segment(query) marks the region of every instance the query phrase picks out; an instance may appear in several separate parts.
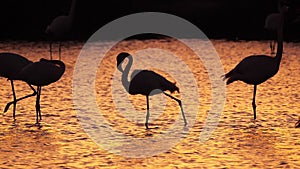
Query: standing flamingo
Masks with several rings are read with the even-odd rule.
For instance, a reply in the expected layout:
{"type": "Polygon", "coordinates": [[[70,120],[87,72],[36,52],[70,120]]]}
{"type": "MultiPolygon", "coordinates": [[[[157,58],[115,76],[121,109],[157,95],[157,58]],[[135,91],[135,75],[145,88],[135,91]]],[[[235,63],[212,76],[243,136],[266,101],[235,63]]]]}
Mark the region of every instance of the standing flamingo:
{"type": "MultiPolygon", "coordinates": [[[[270,32],[271,35],[272,33],[272,36],[275,31],[276,33],[279,26],[280,18],[280,13],[271,13],[273,14],[269,14],[266,18],[264,28],[270,32]]],[[[270,43],[270,47],[272,56],[274,53],[275,55],[275,50],[276,42],[275,40],[271,40],[270,43]]]]}
{"type": "Polygon", "coordinates": [[[7,104],[4,110],[4,112],[6,112],[11,104],[13,104],[13,117],[15,121],[15,117],[16,105],[17,101],[36,95],[36,93],[33,87],[29,84],[30,88],[34,91],[33,94],[28,95],[18,99],[16,97],[13,80],[12,79],[13,76],[15,75],[25,67],[33,62],[24,57],[18,54],[12,53],[0,53],[0,76],[3,77],[10,79],[13,95],[13,101],[7,104]]]}
{"type": "Polygon", "coordinates": [[[45,33],[49,35],[51,40],[50,41],[50,58],[52,61],[52,40],[54,39],[59,41],[59,61],[61,58],[61,42],[60,42],[71,29],[73,25],[75,13],[75,10],[76,0],[72,0],[71,7],[68,15],[64,15],[56,17],[51,23],[51,24],[47,26],[45,33]]]}
{"type": "MultiPolygon", "coordinates": [[[[275,34],[276,35],[278,29],[280,25],[280,20],[281,16],[280,13],[271,13],[266,17],[265,22],[264,28],[270,32],[271,37],[272,39],[275,34]]],[[[275,54],[275,52],[276,40],[271,39],[270,43],[271,55],[275,54]]],[[[287,6],[288,2],[285,0],[278,0],[277,5],[279,11],[282,6],[285,5],[287,6]]]]}
{"type": "MultiPolygon", "coordinates": [[[[40,100],[41,90],[42,86],[46,86],[59,80],[62,76],[65,70],[65,65],[62,61],[58,60],[47,60],[42,58],[37,62],[31,63],[26,66],[18,73],[12,77],[9,78],[9,80],[20,80],[25,82],[31,85],[37,86],[36,97],[36,122],[38,125],[39,121],[38,117],[39,117],[41,121],[40,100]]],[[[33,88],[32,89],[35,91],[33,88]]]]}
{"type": "Polygon", "coordinates": [[[254,85],[254,89],[252,105],[254,114],[254,119],[256,119],[256,108],[255,99],[257,86],[272,77],[278,72],[282,56],[283,50],[283,26],[285,13],[287,12],[287,7],[283,6],[280,11],[280,17],[279,26],[277,30],[277,43],[278,45],[276,55],[275,57],[272,57],[264,55],[255,55],[249,56],[245,58],[233,69],[224,76],[224,80],[228,78],[227,82],[226,83],[227,85],[235,81],[241,80],[242,81],[248,84],[254,85]]]}
{"type": "Polygon", "coordinates": [[[160,75],[152,71],[148,70],[134,70],[131,77],[131,81],[128,81],[128,74],[133,62],[133,60],[132,56],[128,53],[122,52],[117,57],[117,67],[120,72],[122,72],[122,83],[127,92],[132,95],[140,94],[146,96],[147,108],[146,122],[145,123],[146,129],[149,129],[148,125],[149,115],[150,117],[149,108],[149,96],[155,95],[156,94],[163,93],[167,96],[176,101],[177,101],[180,107],[184,122],[185,126],[187,124],[186,120],[182,106],[181,100],[177,99],[164,91],[168,90],[172,93],[176,91],[179,92],[179,88],[173,83],[169,81],[160,75]],[[129,61],[124,70],[123,71],[122,64],[122,63],[126,57],[129,61]]]}

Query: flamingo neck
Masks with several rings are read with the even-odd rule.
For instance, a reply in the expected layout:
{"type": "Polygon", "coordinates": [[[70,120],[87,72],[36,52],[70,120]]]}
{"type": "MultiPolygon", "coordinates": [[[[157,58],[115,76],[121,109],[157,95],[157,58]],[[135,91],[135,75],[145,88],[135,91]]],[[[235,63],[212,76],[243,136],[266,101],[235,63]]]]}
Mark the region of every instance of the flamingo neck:
{"type": "Polygon", "coordinates": [[[75,14],[75,12],[76,0],[72,0],[71,7],[69,11],[69,16],[73,21],[75,14]]]}
{"type": "Polygon", "coordinates": [[[284,18],[284,14],[281,10],[280,12],[280,16],[279,25],[277,31],[277,50],[276,54],[275,59],[278,65],[278,69],[282,58],[283,50],[283,30],[284,18]]]}
{"type": "Polygon", "coordinates": [[[133,61],[133,59],[131,55],[130,55],[126,58],[128,58],[128,62],[123,72],[122,77],[122,83],[127,92],[129,92],[129,88],[130,82],[128,79],[129,71],[132,65],[133,61]]]}

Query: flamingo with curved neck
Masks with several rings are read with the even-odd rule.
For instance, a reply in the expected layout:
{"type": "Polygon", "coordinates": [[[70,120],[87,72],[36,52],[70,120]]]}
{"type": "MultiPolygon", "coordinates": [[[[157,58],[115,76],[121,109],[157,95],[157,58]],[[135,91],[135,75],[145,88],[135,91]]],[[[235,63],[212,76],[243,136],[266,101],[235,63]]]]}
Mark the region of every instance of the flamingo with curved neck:
{"type": "Polygon", "coordinates": [[[70,32],[73,26],[73,24],[75,16],[75,12],[76,0],[72,0],[71,7],[69,11],[68,15],[64,15],[56,17],[51,23],[51,24],[47,26],[45,33],[48,34],[51,40],[50,41],[49,48],[50,46],[50,58],[52,61],[52,41],[54,40],[58,40],[59,42],[59,60],[61,60],[61,40],[63,40],[65,38],[66,34],[70,32]]]}
{"type": "Polygon", "coordinates": [[[122,52],[117,57],[117,67],[120,72],[122,72],[122,83],[125,89],[129,94],[133,95],[140,94],[146,96],[147,108],[146,122],[145,123],[146,129],[149,129],[148,125],[149,115],[150,117],[149,108],[149,96],[156,95],[154,94],[164,93],[165,95],[178,102],[182,115],[184,121],[184,125],[188,124],[187,123],[182,106],[181,100],[178,99],[165,92],[165,91],[169,90],[171,94],[172,93],[176,91],[179,92],[179,88],[176,85],[176,84],[169,81],[160,75],[152,71],[148,70],[134,70],[131,76],[131,80],[129,81],[128,79],[129,71],[132,65],[133,61],[133,60],[132,56],[128,53],[122,52]],[[128,62],[123,71],[122,66],[123,61],[127,58],[128,62]]]}

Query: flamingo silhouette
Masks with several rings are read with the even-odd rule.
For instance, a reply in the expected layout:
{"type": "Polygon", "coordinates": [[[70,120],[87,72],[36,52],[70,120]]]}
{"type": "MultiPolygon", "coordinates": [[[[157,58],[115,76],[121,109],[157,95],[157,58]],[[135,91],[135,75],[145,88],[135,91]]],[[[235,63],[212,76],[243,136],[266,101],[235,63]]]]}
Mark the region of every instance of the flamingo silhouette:
{"type": "MultiPolygon", "coordinates": [[[[273,34],[273,33],[275,34],[280,25],[279,26],[280,18],[280,13],[272,13],[270,14],[266,17],[265,22],[264,28],[273,34]]],[[[270,43],[271,55],[275,54],[275,52],[276,40],[271,40],[270,43]]],[[[278,0],[277,5],[279,12],[281,7],[281,6],[286,4],[288,3],[284,0],[278,0]]]]}
{"type": "Polygon", "coordinates": [[[282,56],[283,50],[283,30],[284,16],[287,11],[287,7],[286,6],[282,6],[280,12],[280,17],[279,26],[277,30],[277,43],[278,45],[276,55],[275,57],[272,57],[264,55],[255,55],[249,56],[245,58],[233,69],[224,76],[224,80],[228,78],[227,82],[225,83],[228,85],[233,82],[236,81],[240,80],[248,84],[254,85],[254,88],[252,104],[254,115],[254,119],[256,119],[256,105],[255,100],[257,85],[258,85],[264,82],[275,75],[278,72],[282,56]]]}
{"type": "MultiPolygon", "coordinates": [[[[27,83],[31,86],[32,85],[37,86],[37,90],[36,90],[32,87],[31,87],[35,92],[37,96],[36,97],[36,121],[37,125],[39,122],[39,118],[41,121],[40,100],[41,90],[42,86],[46,86],[59,80],[62,76],[65,70],[65,65],[62,61],[58,60],[47,60],[42,58],[37,62],[31,63],[26,66],[16,74],[12,77],[9,78],[9,80],[19,80],[23,81],[27,83]]],[[[15,102],[15,101],[8,103],[8,107],[10,106],[9,105],[15,102]]]]}
{"type": "Polygon", "coordinates": [[[147,108],[146,122],[145,123],[146,129],[149,129],[148,125],[149,115],[150,117],[149,108],[149,96],[155,95],[156,94],[163,93],[167,96],[176,101],[177,101],[180,107],[184,122],[185,126],[187,124],[186,120],[182,106],[181,100],[178,99],[165,92],[167,90],[171,92],[172,93],[176,91],[179,92],[179,88],[176,85],[176,84],[169,81],[160,75],[152,71],[148,70],[134,70],[131,77],[131,81],[128,81],[128,74],[133,62],[133,58],[132,57],[129,53],[121,52],[117,57],[117,67],[120,72],[122,72],[122,83],[127,92],[132,95],[140,94],[146,96],[147,108]],[[127,57],[129,61],[124,70],[123,71],[122,64],[123,62],[127,57]]]}
{"type": "Polygon", "coordinates": [[[7,112],[8,109],[11,104],[13,104],[13,117],[15,121],[15,117],[16,105],[17,101],[36,95],[36,93],[33,87],[29,84],[28,84],[33,91],[34,91],[33,94],[28,95],[18,99],[17,100],[14,87],[13,76],[15,75],[25,67],[33,62],[24,57],[18,54],[14,53],[10,53],[4,52],[5,53],[0,53],[0,76],[3,77],[10,79],[13,95],[13,102],[8,103],[5,108],[3,112],[7,112]]]}
{"type": "MultiPolygon", "coordinates": [[[[279,28],[280,17],[280,13],[271,13],[273,14],[269,14],[266,18],[264,28],[269,31],[273,34],[273,32],[277,32],[278,26],[279,28]]],[[[270,47],[272,56],[274,53],[275,55],[275,50],[276,42],[275,40],[271,40],[270,43],[270,47]]]]}
{"type": "Polygon", "coordinates": [[[56,17],[51,23],[51,24],[47,26],[45,33],[49,35],[51,40],[49,45],[50,47],[50,58],[52,61],[52,40],[54,39],[59,41],[59,60],[61,60],[61,41],[65,36],[71,29],[73,25],[75,13],[76,0],[72,0],[71,7],[68,15],[64,15],[56,17]]]}
{"type": "MultiPolygon", "coordinates": [[[[271,13],[266,17],[265,22],[264,28],[270,32],[271,32],[272,36],[274,35],[272,34],[276,34],[278,27],[279,29],[280,24],[280,20],[281,16],[280,13],[271,13]]],[[[275,52],[276,40],[271,40],[270,43],[271,55],[275,54],[275,52]]],[[[278,0],[277,6],[279,11],[280,11],[280,8],[284,5],[288,6],[288,2],[285,0],[278,0]]]]}

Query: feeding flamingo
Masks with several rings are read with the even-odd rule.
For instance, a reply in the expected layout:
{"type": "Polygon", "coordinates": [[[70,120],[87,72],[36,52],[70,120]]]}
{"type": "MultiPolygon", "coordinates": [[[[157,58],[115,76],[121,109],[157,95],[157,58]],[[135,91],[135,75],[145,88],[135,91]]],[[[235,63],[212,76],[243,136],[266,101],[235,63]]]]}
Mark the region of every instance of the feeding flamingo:
{"type": "MultiPolygon", "coordinates": [[[[37,86],[36,95],[36,121],[37,125],[39,122],[39,118],[41,121],[40,100],[41,90],[42,86],[46,86],[59,80],[62,76],[65,70],[65,65],[62,61],[58,60],[47,60],[42,58],[40,61],[31,63],[26,66],[16,74],[12,77],[9,78],[9,80],[19,80],[23,81],[27,83],[31,86],[32,85],[37,86]]],[[[33,87],[32,89],[35,91],[33,87]]]]}
{"type": "Polygon", "coordinates": [[[12,78],[20,71],[25,67],[33,62],[24,57],[18,54],[14,53],[3,52],[5,53],[0,53],[0,76],[3,77],[10,79],[13,95],[13,101],[7,104],[4,110],[4,112],[7,112],[8,109],[11,104],[13,104],[13,117],[15,121],[15,117],[16,105],[17,101],[36,95],[36,93],[32,86],[29,84],[28,84],[33,91],[34,91],[33,94],[28,95],[18,99],[16,97],[13,80],[12,78]]]}
{"type": "Polygon", "coordinates": [[[182,106],[181,100],[178,99],[165,92],[167,90],[171,92],[172,93],[176,91],[179,92],[179,88],[173,83],[169,81],[160,75],[152,71],[148,70],[135,70],[132,74],[131,79],[132,80],[128,81],[128,74],[133,62],[133,60],[132,56],[128,53],[122,52],[117,57],[117,67],[120,72],[122,72],[122,83],[127,92],[132,95],[140,94],[146,96],[147,108],[146,121],[145,123],[146,129],[149,129],[148,125],[149,115],[150,117],[149,108],[149,96],[155,95],[156,94],[163,93],[167,96],[176,101],[177,101],[180,107],[184,122],[185,126],[187,124],[186,120],[182,106]],[[123,71],[122,65],[123,61],[127,58],[128,62],[124,70],[123,71]]]}

